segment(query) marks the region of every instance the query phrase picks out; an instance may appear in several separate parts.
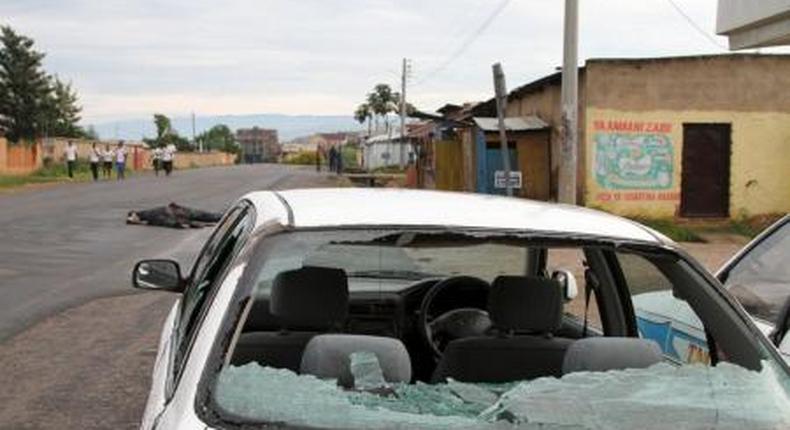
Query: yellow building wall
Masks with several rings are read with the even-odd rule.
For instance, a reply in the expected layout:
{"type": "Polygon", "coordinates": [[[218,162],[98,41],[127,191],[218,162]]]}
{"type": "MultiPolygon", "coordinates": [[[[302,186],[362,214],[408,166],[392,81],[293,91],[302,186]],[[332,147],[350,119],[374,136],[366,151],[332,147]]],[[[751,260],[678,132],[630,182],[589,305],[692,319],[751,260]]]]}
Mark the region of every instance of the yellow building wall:
{"type": "Polygon", "coordinates": [[[683,129],[683,123],[730,123],[731,129],[730,217],[735,217],[769,213],[790,213],[790,112],[682,111],[651,111],[637,112],[608,109],[588,108],[585,124],[585,142],[587,150],[585,159],[586,175],[585,205],[624,215],[638,215],[652,217],[670,217],[678,215],[680,206],[683,129]],[[617,156],[614,144],[617,140],[630,142],[631,157],[617,156]]]}

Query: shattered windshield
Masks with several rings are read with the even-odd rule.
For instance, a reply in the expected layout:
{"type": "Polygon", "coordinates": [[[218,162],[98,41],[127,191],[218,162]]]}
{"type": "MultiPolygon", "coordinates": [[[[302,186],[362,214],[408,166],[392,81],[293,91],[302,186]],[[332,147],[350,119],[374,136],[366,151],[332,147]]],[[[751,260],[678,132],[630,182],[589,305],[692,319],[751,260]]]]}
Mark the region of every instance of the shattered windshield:
{"type": "MultiPolygon", "coordinates": [[[[790,379],[765,348],[752,343],[742,321],[731,319],[704,282],[681,259],[658,252],[631,252],[597,244],[544,243],[492,233],[490,237],[389,231],[283,233],[265,241],[251,266],[259,283],[249,292],[259,301],[272,297],[266,313],[252,305],[240,332],[213,378],[208,405],[222,425],[279,423],[297,427],[366,429],[384,428],[471,429],[483,428],[598,429],[664,428],[697,429],[773,429],[790,427],[790,379]],[[431,354],[420,318],[422,303],[428,301],[436,284],[418,289],[402,287],[429,279],[433,282],[465,274],[484,274],[489,298],[470,311],[462,290],[448,292],[443,315],[460,335],[431,354]],[[577,280],[581,295],[564,297],[546,270],[546,251],[555,245],[574,252],[583,265],[577,280]],[[630,292],[636,334],[617,326],[618,311],[609,302],[618,289],[602,276],[607,269],[621,274],[620,286],[630,292]],[[351,287],[370,278],[397,279],[401,288],[381,297],[381,302],[351,287]],[[594,304],[601,328],[587,330],[590,303],[594,304]],[[468,334],[482,311],[491,328],[468,334]],[[348,298],[329,293],[345,282],[341,272],[348,276],[348,298]],[[553,318],[547,309],[560,310],[561,321],[546,323],[553,318]],[[339,301],[350,310],[337,315],[333,310],[339,301]],[[264,327],[266,317],[280,322],[264,327]],[[385,300],[396,300],[395,307],[384,306],[385,300]]],[[[440,325],[428,318],[426,328],[440,325]]]]}
{"type": "Polygon", "coordinates": [[[665,429],[670,422],[673,429],[778,429],[790,426],[790,402],[772,367],[764,364],[762,372],[750,371],[725,362],[715,368],[699,365],[678,368],[668,364],[657,364],[649,368],[604,372],[577,372],[563,377],[496,385],[463,383],[454,381],[435,385],[421,383],[392,385],[385,394],[342,389],[333,381],[252,364],[227,368],[220,374],[216,396],[218,405],[229,412],[252,421],[285,422],[292,425],[325,428],[369,429],[410,428],[433,429],[523,428],[528,429],[665,429]]]}

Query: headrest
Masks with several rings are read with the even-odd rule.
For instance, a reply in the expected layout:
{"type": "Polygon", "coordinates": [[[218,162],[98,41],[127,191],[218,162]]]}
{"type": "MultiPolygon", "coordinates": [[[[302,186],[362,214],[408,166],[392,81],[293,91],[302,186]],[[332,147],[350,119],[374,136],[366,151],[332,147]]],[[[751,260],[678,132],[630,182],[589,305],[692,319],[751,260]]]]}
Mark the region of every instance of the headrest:
{"type": "Polygon", "coordinates": [[[560,327],[562,319],[563,302],[561,285],[555,280],[539,277],[513,276],[499,276],[493,282],[489,294],[488,305],[489,315],[495,327],[501,330],[529,333],[552,333],[560,327]]]}
{"type": "Polygon", "coordinates": [[[376,336],[328,334],[313,337],[307,344],[303,353],[300,369],[300,373],[313,375],[320,378],[329,379],[337,379],[339,385],[349,388],[354,386],[354,379],[350,367],[350,357],[353,352],[369,352],[375,354],[386,382],[403,382],[408,383],[411,379],[412,372],[410,358],[404,345],[399,339],[376,336]]]}
{"type": "Polygon", "coordinates": [[[621,337],[595,337],[581,339],[572,343],[566,352],[563,364],[563,373],[582,371],[600,371],[617,370],[629,368],[645,368],[662,361],[663,357],[660,347],[656,342],[645,339],[621,337]]]}
{"type": "Polygon", "coordinates": [[[255,298],[249,312],[242,331],[249,332],[276,331],[280,329],[282,326],[279,321],[270,311],[270,303],[268,297],[263,297],[259,298],[255,298]]]}
{"type": "Polygon", "coordinates": [[[341,269],[307,266],[300,269],[280,272],[273,280],[270,298],[270,312],[282,324],[283,328],[295,330],[325,330],[343,323],[347,314],[348,306],[348,287],[346,273],[341,269]]]}

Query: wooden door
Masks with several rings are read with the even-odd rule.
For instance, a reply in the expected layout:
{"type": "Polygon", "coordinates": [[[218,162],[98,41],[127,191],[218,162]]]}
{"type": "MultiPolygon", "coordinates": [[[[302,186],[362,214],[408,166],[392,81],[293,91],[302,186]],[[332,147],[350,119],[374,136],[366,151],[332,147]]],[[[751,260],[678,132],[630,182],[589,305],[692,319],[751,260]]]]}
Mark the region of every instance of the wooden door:
{"type": "Polygon", "coordinates": [[[684,124],[683,129],[682,167],[681,182],[681,215],[685,217],[725,217],[729,216],[730,184],[731,131],[730,124],[684,124]]]}

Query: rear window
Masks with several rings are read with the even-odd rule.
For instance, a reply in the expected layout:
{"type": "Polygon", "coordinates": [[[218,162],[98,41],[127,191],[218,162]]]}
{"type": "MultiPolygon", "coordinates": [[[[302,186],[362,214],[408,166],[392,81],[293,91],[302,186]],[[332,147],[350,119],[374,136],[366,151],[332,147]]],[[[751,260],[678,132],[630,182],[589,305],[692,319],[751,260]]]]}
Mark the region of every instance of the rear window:
{"type": "MultiPolygon", "coordinates": [[[[419,314],[411,307],[392,318],[403,318],[401,331],[384,337],[404,344],[413,374],[407,381],[386,379],[392,363],[364,345],[340,355],[303,357],[294,370],[254,360],[243,364],[221,358],[223,365],[212,377],[207,404],[219,426],[249,428],[274,423],[317,428],[431,428],[644,428],[645,423],[662,423],[659,427],[714,428],[722,423],[736,423],[734,428],[785,428],[790,426],[790,381],[784,370],[746,336],[743,323],[730,318],[722,303],[708,297],[707,286],[682,259],[616,251],[616,263],[608,266],[621,271],[633,303],[640,337],[658,346],[658,358],[649,365],[601,370],[567,370],[558,375],[500,381],[418,378],[420,367],[436,365],[414,329],[419,314]],[[717,363],[708,351],[704,321],[712,320],[712,335],[725,333],[717,363]],[[349,367],[351,385],[345,385],[346,375],[326,376],[315,368],[349,367]],[[703,319],[688,303],[707,310],[703,319]]],[[[604,255],[613,248],[581,247],[579,243],[555,244],[532,243],[529,239],[458,234],[452,237],[388,231],[285,233],[262,242],[262,259],[249,267],[256,272],[257,294],[267,293],[276,274],[306,265],[342,269],[348,273],[350,286],[360,283],[350,296],[365,297],[365,308],[386,310],[363,285],[385,288],[394,283],[401,289],[420,282],[471,273],[488,281],[500,274],[523,275],[528,266],[530,248],[549,249],[546,271],[566,269],[578,280],[580,297],[584,290],[585,255],[604,255]]],[[[505,362],[500,359],[499,341],[533,342],[558,341],[566,348],[581,340],[580,331],[565,327],[554,335],[495,331],[477,335],[492,346],[472,366],[514,368],[528,365],[530,357],[505,362]]],[[[248,342],[262,339],[260,351],[273,342],[279,345],[303,335],[308,343],[317,333],[294,330],[240,333],[248,342]]],[[[566,313],[577,320],[584,317],[584,307],[577,300],[563,303],[566,313]]],[[[597,305],[589,322],[594,329],[599,322],[597,305]]],[[[332,329],[333,337],[358,334],[332,329]]],[[[603,333],[590,331],[589,338],[603,339],[603,333]]],[[[420,289],[404,289],[409,294],[419,294],[420,289]]],[[[620,354],[630,355],[635,352],[625,348],[620,354]]],[[[363,316],[373,321],[376,313],[363,316]]]]}

